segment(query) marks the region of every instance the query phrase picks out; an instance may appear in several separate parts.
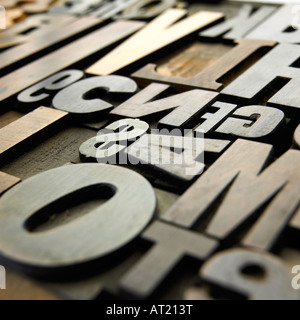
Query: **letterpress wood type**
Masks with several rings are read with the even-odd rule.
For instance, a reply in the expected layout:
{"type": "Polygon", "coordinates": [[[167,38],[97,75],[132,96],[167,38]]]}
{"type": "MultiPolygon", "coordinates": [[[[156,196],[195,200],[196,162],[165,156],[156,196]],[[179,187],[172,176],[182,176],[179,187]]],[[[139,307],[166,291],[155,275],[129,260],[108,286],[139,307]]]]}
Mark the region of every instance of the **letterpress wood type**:
{"type": "Polygon", "coordinates": [[[0,175],[0,299],[90,299],[105,300],[144,299],[151,300],[284,299],[299,300],[300,260],[300,127],[299,123],[300,49],[300,1],[254,1],[96,0],[0,0],[0,175]],[[7,271],[7,290],[1,290],[2,265],[7,271]],[[6,26],[1,18],[6,10],[6,26]]]}
{"type": "MultiPolygon", "coordinates": [[[[222,36],[222,38],[232,40],[245,37],[252,29],[261,23],[266,19],[273,13],[275,12],[276,8],[275,6],[263,6],[259,8],[254,12],[253,11],[254,9],[252,5],[244,5],[240,10],[239,14],[235,17],[224,21],[204,31],[199,34],[201,37],[214,39],[222,36]]],[[[270,40],[267,37],[266,40],[270,40]]]]}
{"type": "Polygon", "coordinates": [[[231,50],[211,65],[210,65],[200,72],[195,76],[191,78],[187,78],[162,75],[155,71],[157,66],[153,64],[149,64],[144,67],[133,74],[133,78],[140,80],[156,81],[159,82],[175,84],[181,86],[196,88],[201,88],[215,90],[220,90],[224,87],[218,80],[231,71],[260,49],[267,47],[271,47],[275,45],[275,43],[270,41],[264,41],[245,39],[239,39],[235,41],[236,46],[231,50]]]}
{"type": "MultiPolygon", "coordinates": [[[[292,278],[285,265],[280,259],[275,256],[261,252],[242,249],[231,249],[217,254],[207,261],[202,267],[200,271],[200,278],[213,288],[219,285],[223,290],[223,298],[228,298],[233,296],[237,299],[258,300],[299,300],[299,293],[291,287],[291,282],[292,278]]],[[[207,292],[199,291],[196,289],[186,296],[189,299],[208,299],[213,300],[207,292]]]]}
{"type": "Polygon", "coordinates": [[[1,35],[0,40],[0,49],[4,49],[20,44],[25,42],[28,41],[29,37],[27,36],[7,36],[1,35]]]}
{"type": "Polygon", "coordinates": [[[17,98],[20,102],[24,103],[28,103],[39,102],[49,97],[48,91],[56,91],[64,88],[81,79],[84,75],[83,71],[77,70],[66,70],[58,73],[40,82],[20,93],[17,98]],[[41,93],[41,90],[46,91],[46,92],[41,93]]]}
{"type": "Polygon", "coordinates": [[[8,98],[35,83],[63,69],[68,67],[81,60],[120,40],[136,31],[142,27],[145,24],[141,22],[123,21],[114,22],[98,30],[93,32],[86,36],[44,57],[32,62],[8,75],[5,76],[0,79],[0,101],[8,98]],[[97,43],[94,39],[98,39],[97,43]],[[18,81],[15,79],[23,79],[18,81]]]}
{"type": "MultiPolygon", "coordinates": [[[[22,1],[23,0],[2,0],[1,3],[4,7],[8,8],[12,8],[18,5],[18,3],[22,1]]],[[[30,0],[31,2],[35,0],[30,0]]]]}
{"type": "Polygon", "coordinates": [[[137,0],[116,0],[108,2],[104,2],[100,7],[95,9],[88,14],[91,16],[100,17],[103,19],[117,18],[117,15],[124,10],[129,6],[137,2],[137,0]]]}
{"type": "Polygon", "coordinates": [[[11,27],[24,17],[24,13],[22,9],[18,8],[13,8],[15,9],[8,9],[6,12],[6,28],[10,28],[11,27]]]}
{"type": "Polygon", "coordinates": [[[186,14],[186,10],[174,9],[170,9],[151,22],[135,35],[123,43],[114,50],[86,70],[87,73],[98,75],[107,75],[115,72],[131,64],[184,37],[222,18],[222,13],[207,12],[203,11],[195,14],[177,23],[176,22],[186,14]]]}
{"type": "Polygon", "coordinates": [[[238,109],[227,119],[215,131],[219,133],[230,134],[241,137],[246,138],[259,138],[267,136],[276,130],[277,127],[283,122],[284,118],[284,114],[281,110],[274,108],[262,106],[246,106],[238,109]],[[236,119],[237,115],[245,119],[236,119]],[[250,120],[245,120],[247,118],[250,120]]]}
{"type": "Polygon", "coordinates": [[[99,76],[81,80],[59,92],[54,98],[52,103],[55,108],[61,110],[74,114],[95,115],[100,113],[107,112],[113,108],[113,105],[101,99],[96,99],[88,100],[84,98],[91,92],[94,90],[99,89],[105,90],[109,94],[123,93],[134,94],[137,90],[137,86],[134,80],[127,77],[117,76],[112,75],[110,76],[99,76]]]}
{"type": "Polygon", "coordinates": [[[162,129],[160,134],[153,134],[144,136],[130,146],[126,151],[130,163],[135,164],[141,163],[145,165],[149,165],[154,168],[159,170],[163,173],[167,173],[178,179],[181,179],[185,181],[190,181],[203,172],[205,167],[204,156],[204,152],[208,152],[221,153],[230,143],[230,141],[222,140],[204,139],[204,137],[199,138],[187,137],[181,136],[180,132],[168,131],[164,134],[162,129]]]}
{"type": "Polygon", "coordinates": [[[55,13],[73,14],[76,15],[84,15],[88,13],[91,9],[96,8],[103,3],[103,0],[70,0],[62,4],[51,9],[50,12],[55,13]]]}
{"type": "Polygon", "coordinates": [[[135,95],[113,110],[110,114],[114,115],[137,118],[149,116],[161,112],[170,110],[170,113],[159,121],[159,125],[170,127],[182,127],[188,123],[192,118],[208,105],[215,100],[219,93],[203,90],[193,90],[153,101],[155,97],[167,90],[170,86],[166,85],[153,83],[146,88],[135,95]]]}
{"type": "Polygon", "coordinates": [[[22,10],[26,13],[29,14],[42,13],[48,11],[48,10],[50,6],[54,1],[55,0],[36,0],[35,3],[27,4],[22,6],[22,10]]]}
{"type": "Polygon", "coordinates": [[[137,1],[125,9],[122,14],[121,14],[116,18],[127,19],[149,19],[157,16],[162,13],[166,10],[175,6],[176,4],[176,0],[162,0],[158,2],[159,1],[153,0],[139,0],[141,1],[137,1]]]}
{"type": "Polygon", "coordinates": [[[56,45],[65,40],[80,33],[101,23],[101,20],[88,17],[82,18],[66,25],[59,32],[50,29],[50,32],[46,32],[40,35],[33,40],[18,46],[5,51],[4,53],[0,54],[0,68],[4,68],[9,66],[24,59],[29,58],[33,55],[45,49],[49,49],[51,46],[56,45]]]}
{"type": "Polygon", "coordinates": [[[20,179],[16,177],[10,175],[3,172],[0,172],[0,195],[7,190],[19,182],[20,182],[20,179]]]}
{"type": "Polygon", "coordinates": [[[300,125],[299,125],[296,130],[294,134],[294,140],[297,148],[300,148],[300,125]]]}
{"type": "Polygon", "coordinates": [[[54,31],[60,26],[66,25],[71,22],[76,20],[73,16],[67,15],[40,14],[31,16],[24,20],[5,30],[0,33],[0,49],[10,47],[15,45],[33,40],[34,38],[42,35],[51,30],[54,31]]]}
{"type": "Polygon", "coordinates": [[[279,240],[284,228],[288,223],[299,203],[298,197],[299,189],[299,151],[291,150],[266,168],[263,167],[270,154],[272,148],[270,145],[242,140],[238,140],[227,150],[201,178],[197,180],[163,217],[166,221],[186,227],[191,227],[201,220],[207,211],[221,195],[225,196],[205,230],[207,234],[223,239],[227,238],[235,232],[269,201],[268,206],[254,227],[257,236],[251,243],[257,247],[272,250],[279,240]],[[201,197],[195,197],[201,193],[201,197]]]}
{"type": "Polygon", "coordinates": [[[287,4],[289,5],[282,6],[274,13],[270,17],[260,24],[246,36],[247,38],[258,39],[270,40],[282,43],[300,43],[300,30],[293,26],[295,19],[297,20],[297,15],[293,11],[295,4],[287,4]]]}
{"type": "Polygon", "coordinates": [[[296,229],[299,230],[300,230],[300,209],[298,209],[295,214],[293,218],[291,220],[290,225],[291,227],[296,229]]]}
{"type": "Polygon", "coordinates": [[[256,64],[246,71],[221,92],[224,94],[247,99],[255,99],[259,94],[263,94],[264,90],[277,80],[283,80],[285,84],[281,84],[282,88],[269,99],[268,103],[279,107],[283,106],[289,108],[300,108],[300,100],[296,89],[299,85],[300,81],[300,72],[298,67],[297,69],[297,62],[299,62],[300,54],[300,48],[298,45],[288,44],[279,44],[263,57],[256,64]]]}
{"type": "Polygon", "coordinates": [[[6,112],[0,116],[0,128],[2,128],[6,126],[12,122],[16,120],[17,120],[23,116],[24,116],[24,114],[16,111],[8,111],[6,112]]]}
{"type": "Polygon", "coordinates": [[[40,132],[44,129],[60,120],[64,118],[68,115],[67,113],[62,111],[50,109],[50,108],[41,107],[19,119],[0,129],[0,155],[2,155],[9,150],[23,142],[27,139],[32,137],[40,132]]]}
{"type": "Polygon", "coordinates": [[[143,230],[151,220],[156,207],[156,203],[154,190],[146,179],[134,172],[127,169],[105,165],[93,164],[82,164],[65,166],[42,173],[24,181],[5,194],[0,200],[0,210],[1,230],[0,240],[1,246],[0,253],[2,257],[24,268],[31,273],[39,274],[52,273],[75,265],[79,265],[109,256],[136,238],[143,230]],[[86,215],[80,216],[57,228],[52,224],[45,226],[49,220],[49,215],[53,215],[53,209],[62,213],[67,209],[88,201],[102,199],[108,200],[101,206],[97,206],[87,211],[86,215]],[[13,207],[14,199],[18,199],[19,209],[13,207]],[[119,203],[124,203],[124,209],[120,215],[119,203]],[[44,226],[48,232],[36,232],[44,226]],[[76,234],[79,241],[74,241],[74,234],[76,234]]]}
{"type": "Polygon", "coordinates": [[[109,163],[114,164],[122,162],[121,164],[127,164],[127,159],[117,162],[116,155],[120,152],[125,149],[128,144],[132,142],[132,140],[145,134],[149,128],[149,126],[146,122],[135,119],[122,119],[111,124],[102,129],[98,132],[97,136],[90,139],[85,142],[79,147],[79,151],[80,157],[83,162],[93,162],[106,163],[106,160],[110,160],[109,163]]]}
{"type": "Polygon", "coordinates": [[[129,273],[125,275],[121,281],[122,289],[131,295],[141,298],[145,298],[150,297],[158,288],[172,270],[181,262],[184,257],[189,256],[201,261],[211,255],[218,245],[217,241],[204,236],[195,232],[180,228],[161,222],[155,222],[143,233],[142,237],[154,244],[147,254],[129,273]]]}

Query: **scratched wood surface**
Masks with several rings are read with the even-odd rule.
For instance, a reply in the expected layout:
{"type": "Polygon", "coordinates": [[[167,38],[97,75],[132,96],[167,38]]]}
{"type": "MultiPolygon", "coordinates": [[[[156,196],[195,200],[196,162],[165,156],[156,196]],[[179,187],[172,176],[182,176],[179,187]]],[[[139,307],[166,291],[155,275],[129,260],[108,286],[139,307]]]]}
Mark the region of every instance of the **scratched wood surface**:
{"type": "Polygon", "coordinates": [[[27,139],[37,134],[50,125],[62,119],[67,116],[67,113],[46,108],[40,107],[32,112],[0,129],[1,144],[0,153],[1,157],[5,153],[23,142],[27,139]]]}
{"type": "Polygon", "coordinates": [[[30,41],[11,49],[6,51],[0,55],[0,68],[3,69],[14,64],[18,62],[18,64],[24,59],[29,58],[39,52],[46,49],[49,50],[53,46],[63,42],[65,40],[71,38],[75,35],[80,36],[81,32],[85,31],[101,23],[100,19],[87,18],[83,18],[67,25],[63,28],[59,30],[59,32],[52,30],[50,32],[46,32],[38,37],[36,37],[34,41],[30,41]]]}
{"type": "Polygon", "coordinates": [[[175,23],[187,13],[185,10],[175,9],[170,9],[147,25],[142,30],[122,44],[99,61],[86,70],[88,73],[100,75],[107,75],[115,72],[171,44],[183,37],[188,35],[222,18],[223,17],[222,13],[206,12],[199,12],[179,22],[175,23]]]}
{"type": "Polygon", "coordinates": [[[0,100],[2,101],[8,98],[22,90],[51,75],[56,72],[68,67],[90,56],[135,32],[145,24],[141,22],[123,21],[118,22],[114,22],[102,28],[97,30],[74,42],[41,58],[34,61],[1,78],[0,83],[0,100]],[[99,39],[95,44],[95,38],[99,39]],[[15,78],[23,80],[16,81],[15,78]]]}
{"type": "Polygon", "coordinates": [[[262,49],[268,49],[275,45],[275,42],[265,41],[258,41],[247,39],[234,40],[233,47],[218,43],[214,44],[198,43],[194,43],[185,50],[166,57],[160,66],[152,64],[147,65],[133,74],[132,77],[142,82],[156,81],[180,86],[185,86],[188,88],[201,88],[213,90],[221,90],[225,85],[230,83],[233,79],[239,75],[238,66],[243,63],[251,65],[248,58],[262,49]],[[222,59],[215,59],[214,54],[221,54],[225,53],[219,57],[222,59]],[[218,83],[217,79],[223,79],[222,83],[218,83]]]}

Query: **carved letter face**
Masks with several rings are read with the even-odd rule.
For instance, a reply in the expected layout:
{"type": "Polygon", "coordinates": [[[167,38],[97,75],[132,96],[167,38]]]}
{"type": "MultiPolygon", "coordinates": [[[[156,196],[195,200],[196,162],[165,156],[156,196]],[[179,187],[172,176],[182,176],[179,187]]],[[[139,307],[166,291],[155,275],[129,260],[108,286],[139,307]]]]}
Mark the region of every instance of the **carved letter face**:
{"type": "Polygon", "coordinates": [[[286,83],[282,88],[269,99],[268,103],[273,105],[294,108],[300,108],[300,98],[297,90],[300,84],[300,71],[297,67],[298,60],[300,57],[300,48],[298,45],[288,44],[279,44],[249,69],[221,92],[232,97],[237,97],[247,99],[254,99],[265,89],[270,86],[272,82],[279,79],[283,79],[286,83]]]}
{"type": "Polygon", "coordinates": [[[6,288],[6,271],[4,267],[0,265],[0,290],[5,290],[6,288]]]}
{"type": "Polygon", "coordinates": [[[0,29],[6,29],[6,11],[4,7],[2,6],[0,6],[0,29]]]}

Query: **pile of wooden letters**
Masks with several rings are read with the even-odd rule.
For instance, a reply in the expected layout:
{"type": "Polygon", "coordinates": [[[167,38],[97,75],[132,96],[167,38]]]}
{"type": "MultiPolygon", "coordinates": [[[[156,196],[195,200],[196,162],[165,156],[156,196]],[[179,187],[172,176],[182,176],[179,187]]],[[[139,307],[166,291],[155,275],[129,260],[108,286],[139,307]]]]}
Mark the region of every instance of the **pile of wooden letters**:
{"type": "Polygon", "coordinates": [[[59,0],[0,0],[0,128],[0,265],[6,269],[6,290],[0,290],[0,299],[180,299],[187,300],[242,299],[300,299],[300,4],[275,1],[227,1],[211,2],[164,0],[59,0]]]}

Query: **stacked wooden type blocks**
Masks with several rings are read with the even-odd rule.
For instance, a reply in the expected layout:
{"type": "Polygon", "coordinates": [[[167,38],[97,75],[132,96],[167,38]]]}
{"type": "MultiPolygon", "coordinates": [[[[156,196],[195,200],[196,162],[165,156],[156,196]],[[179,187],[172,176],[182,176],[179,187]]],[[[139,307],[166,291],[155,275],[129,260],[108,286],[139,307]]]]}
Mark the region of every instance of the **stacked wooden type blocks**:
{"type": "Polygon", "coordinates": [[[157,299],[206,300],[229,299],[300,299],[300,68],[300,4],[274,1],[223,1],[208,3],[171,0],[99,0],[29,1],[2,1],[0,10],[0,175],[0,299],[101,299],[157,299]]]}

